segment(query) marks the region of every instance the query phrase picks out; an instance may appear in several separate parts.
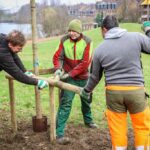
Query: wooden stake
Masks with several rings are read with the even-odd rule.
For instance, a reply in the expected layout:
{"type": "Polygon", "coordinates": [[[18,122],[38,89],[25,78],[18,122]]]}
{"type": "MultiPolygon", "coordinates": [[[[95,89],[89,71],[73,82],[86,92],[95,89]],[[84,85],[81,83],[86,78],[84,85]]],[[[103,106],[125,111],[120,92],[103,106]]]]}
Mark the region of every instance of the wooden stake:
{"type": "Polygon", "coordinates": [[[49,99],[50,103],[50,141],[53,142],[56,138],[56,120],[55,109],[55,105],[54,90],[54,86],[50,86],[49,84],[49,95],[50,101],[49,99]]]}
{"type": "MultiPolygon", "coordinates": [[[[36,7],[35,0],[30,0],[31,10],[31,17],[32,33],[32,40],[33,56],[33,61],[34,71],[35,75],[39,75],[39,71],[38,66],[39,68],[38,55],[38,51],[36,41],[37,37],[36,22],[36,7]]],[[[42,111],[40,99],[40,90],[39,92],[38,87],[35,87],[35,93],[36,109],[36,117],[37,119],[41,119],[42,117],[42,111]]]]}
{"type": "MultiPolygon", "coordinates": [[[[34,78],[39,79],[41,79],[47,81],[49,84],[49,93],[50,109],[50,139],[52,143],[56,138],[56,122],[55,107],[54,89],[55,86],[61,89],[63,89],[75,92],[75,93],[80,94],[81,88],[77,86],[73,85],[60,81],[59,80],[58,78],[50,77],[52,78],[47,78],[35,76],[34,78]]],[[[10,80],[14,79],[12,77],[7,75],[7,78],[10,80]]]]}
{"type": "Polygon", "coordinates": [[[12,79],[8,79],[9,83],[9,90],[10,102],[10,106],[11,118],[12,128],[14,133],[18,132],[17,131],[17,124],[16,117],[15,102],[14,87],[14,81],[12,79]]]}
{"type": "MultiPolygon", "coordinates": [[[[58,80],[53,77],[48,78],[36,76],[33,78],[44,80],[48,82],[51,86],[55,86],[59,88],[67,90],[72,91],[78,94],[80,94],[81,90],[81,88],[77,86],[69,84],[70,83],[66,83],[62,81],[60,81],[58,80]]],[[[9,79],[9,78],[12,79],[14,78],[9,75],[5,76],[9,79]]]]}

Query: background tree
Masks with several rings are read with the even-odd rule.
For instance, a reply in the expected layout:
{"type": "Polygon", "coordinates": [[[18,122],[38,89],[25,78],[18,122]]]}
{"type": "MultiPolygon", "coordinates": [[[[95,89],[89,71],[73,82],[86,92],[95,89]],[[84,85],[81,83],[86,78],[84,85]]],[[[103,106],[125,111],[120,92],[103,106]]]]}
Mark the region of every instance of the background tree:
{"type": "Polygon", "coordinates": [[[2,18],[3,18],[4,14],[3,10],[0,9],[0,22],[2,18]]]}
{"type": "Polygon", "coordinates": [[[139,8],[138,6],[139,4],[137,0],[131,0],[133,1],[129,0],[120,0],[119,3],[117,11],[117,14],[119,21],[126,22],[138,22],[139,16],[141,14],[137,13],[140,11],[138,10],[139,8]]]}
{"type": "Polygon", "coordinates": [[[57,13],[54,9],[49,7],[50,8],[47,8],[43,9],[41,13],[42,15],[41,14],[42,18],[41,19],[42,31],[46,37],[50,36],[55,27],[55,23],[57,18],[57,13]]]}
{"type": "Polygon", "coordinates": [[[61,4],[60,0],[48,0],[50,1],[50,5],[55,7],[56,6],[60,6],[61,4]]]}
{"type": "Polygon", "coordinates": [[[42,31],[46,37],[51,36],[63,34],[66,30],[67,25],[69,20],[69,17],[67,12],[65,6],[63,7],[48,7],[42,10],[41,15],[41,19],[42,31]]]}
{"type": "Polygon", "coordinates": [[[96,15],[95,22],[98,23],[98,27],[100,27],[102,23],[103,17],[103,12],[99,13],[96,15]]]}
{"type": "Polygon", "coordinates": [[[31,16],[30,12],[31,14],[30,8],[30,4],[25,4],[27,5],[23,5],[19,10],[16,14],[15,12],[16,20],[16,22],[21,23],[30,23],[31,21],[31,16]]]}

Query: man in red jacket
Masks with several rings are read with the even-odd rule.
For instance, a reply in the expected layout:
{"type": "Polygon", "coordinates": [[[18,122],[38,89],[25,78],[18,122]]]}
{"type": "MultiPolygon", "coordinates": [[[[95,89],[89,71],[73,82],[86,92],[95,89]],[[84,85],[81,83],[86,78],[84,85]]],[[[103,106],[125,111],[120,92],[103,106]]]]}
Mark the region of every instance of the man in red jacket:
{"type": "MultiPolygon", "coordinates": [[[[53,62],[55,70],[55,75],[59,76],[61,80],[68,83],[82,87],[84,87],[87,81],[88,75],[88,69],[91,62],[92,56],[92,44],[91,39],[82,34],[82,25],[80,20],[76,19],[73,19],[69,24],[68,34],[61,38],[58,48],[53,58],[53,62]]],[[[64,137],[64,129],[71,110],[72,104],[73,99],[75,95],[75,93],[70,91],[64,90],[62,90],[61,95],[61,100],[57,115],[57,123],[56,127],[57,141],[60,144],[66,144],[70,141],[69,140],[68,138],[64,137]]],[[[82,98],[81,99],[81,108],[85,125],[91,128],[96,128],[97,126],[93,121],[91,114],[90,101],[90,99],[88,103],[86,99],[82,98]]]]}

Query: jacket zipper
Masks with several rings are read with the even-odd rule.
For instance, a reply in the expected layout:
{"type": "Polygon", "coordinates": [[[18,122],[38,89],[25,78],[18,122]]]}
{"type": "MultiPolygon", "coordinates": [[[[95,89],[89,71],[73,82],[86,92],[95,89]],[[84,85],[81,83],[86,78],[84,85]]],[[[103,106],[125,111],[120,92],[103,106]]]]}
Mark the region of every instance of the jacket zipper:
{"type": "Polygon", "coordinates": [[[76,42],[74,45],[74,60],[76,60],[76,42]]]}

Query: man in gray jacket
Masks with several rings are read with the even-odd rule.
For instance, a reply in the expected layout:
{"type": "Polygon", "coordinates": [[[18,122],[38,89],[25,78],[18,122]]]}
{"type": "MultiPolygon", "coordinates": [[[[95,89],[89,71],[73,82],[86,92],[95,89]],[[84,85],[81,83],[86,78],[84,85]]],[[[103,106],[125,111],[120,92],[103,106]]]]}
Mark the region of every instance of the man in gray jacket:
{"type": "MultiPolygon", "coordinates": [[[[117,19],[113,16],[106,16],[103,21],[101,29],[104,40],[96,49],[94,54],[92,66],[90,75],[87,84],[81,92],[81,96],[86,97],[90,94],[101,79],[103,72],[105,76],[106,92],[106,99],[107,109],[106,114],[111,137],[112,145],[113,150],[127,150],[127,111],[129,111],[134,131],[135,139],[135,146],[136,150],[150,150],[150,142],[148,142],[150,139],[150,110],[148,106],[145,94],[143,73],[142,70],[141,56],[141,52],[145,53],[150,54],[150,38],[147,36],[140,33],[132,32],[127,32],[126,30],[119,27],[117,19]]],[[[145,22],[143,25],[147,35],[148,35],[150,30],[146,30],[150,27],[150,22],[145,22]]]]}

